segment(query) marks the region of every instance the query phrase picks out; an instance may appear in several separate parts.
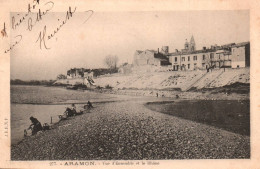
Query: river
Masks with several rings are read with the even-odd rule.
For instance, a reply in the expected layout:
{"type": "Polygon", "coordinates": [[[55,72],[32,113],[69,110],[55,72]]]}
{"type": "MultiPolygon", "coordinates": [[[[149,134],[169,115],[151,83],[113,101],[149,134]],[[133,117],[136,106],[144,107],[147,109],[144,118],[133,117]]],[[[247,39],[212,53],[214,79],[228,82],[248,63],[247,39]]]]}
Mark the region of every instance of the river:
{"type": "Polygon", "coordinates": [[[63,114],[66,108],[66,107],[70,107],[72,103],[76,103],[77,111],[83,109],[83,105],[89,101],[97,103],[100,102],[108,102],[120,99],[120,98],[114,95],[96,93],[87,91],[82,91],[68,90],[64,88],[53,87],[35,86],[12,85],[11,88],[11,144],[15,144],[22,140],[24,136],[24,129],[28,128],[31,123],[29,119],[32,116],[38,119],[42,124],[46,123],[50,124],[52,119],[52,124],[59,121],[58,115],[63,114]]]}

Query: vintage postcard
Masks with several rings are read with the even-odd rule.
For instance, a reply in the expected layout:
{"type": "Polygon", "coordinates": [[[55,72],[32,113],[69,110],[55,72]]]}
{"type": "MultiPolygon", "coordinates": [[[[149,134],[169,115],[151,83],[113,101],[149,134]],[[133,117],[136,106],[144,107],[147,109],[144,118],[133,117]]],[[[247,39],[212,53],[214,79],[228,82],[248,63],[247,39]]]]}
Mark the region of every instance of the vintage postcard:
{"type": "Polygon", "coordinates": [[[259,47],[260,23],[258,10],[260,6],[258,1],[205,1],[201,0],[173,1],[168,0],[158,1],[88,1],[78,0],[72,1],[50,0],[25,0],[21,1],[1,1],[0,25],[1,35],[0,39],[1,111],[1,136],[0,143],[2,155],[0,168],[87,168],[232,168],[259,169],[258,121],[259,117],[259,47]]]}

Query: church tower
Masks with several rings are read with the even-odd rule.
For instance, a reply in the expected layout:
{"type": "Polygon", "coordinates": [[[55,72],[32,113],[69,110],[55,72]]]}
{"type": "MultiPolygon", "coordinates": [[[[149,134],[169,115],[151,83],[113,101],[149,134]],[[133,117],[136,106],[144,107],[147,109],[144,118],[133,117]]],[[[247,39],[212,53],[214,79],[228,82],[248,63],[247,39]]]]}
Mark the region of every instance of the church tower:
{"type": "Polygon", "coordinates": [[[195,51],[196,50],[196,46],[195,41],[193,35],[192,36],[190,40],[189,49],[189,51],[195,51]]]}
{"type": "Polygon", "coordinates": [[[187,50],[189,50],[189,44],[186,38],[186,41],[184,45],[184,49],[187,50]]]}

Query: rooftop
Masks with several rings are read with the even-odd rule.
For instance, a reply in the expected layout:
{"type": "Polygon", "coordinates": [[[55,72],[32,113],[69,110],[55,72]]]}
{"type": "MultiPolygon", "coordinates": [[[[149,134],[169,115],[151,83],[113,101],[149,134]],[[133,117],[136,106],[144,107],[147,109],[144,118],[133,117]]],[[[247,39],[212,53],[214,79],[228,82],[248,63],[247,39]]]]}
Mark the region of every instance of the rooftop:
{"type": "Polygon", "coordinates": [[[227,48],[236,47],[244,46],[248,44],[250,44],[250,42],[242,42],[240,43],[236,43],[238,44],[233,43],[227,44],[220,46],[212,46],[212,48],[202,49],[203,50],[190,51],[184,50],[176,52],[170,53],[169,52],[168,56],[175,56],[180,55],[193,54],[202,53],[215,52],[219,50],[223,50],[223,51],[219,53],[224,53],[225,55],[229,55],[230,53],[227,49],[227,48]]]}
{"type": "Polygon", "coordinates": [[[238,43],[233,46],[235,47],[239,47],[244,46],[250,44],[250,42],[240,42],[242,43],[238,43]]]}

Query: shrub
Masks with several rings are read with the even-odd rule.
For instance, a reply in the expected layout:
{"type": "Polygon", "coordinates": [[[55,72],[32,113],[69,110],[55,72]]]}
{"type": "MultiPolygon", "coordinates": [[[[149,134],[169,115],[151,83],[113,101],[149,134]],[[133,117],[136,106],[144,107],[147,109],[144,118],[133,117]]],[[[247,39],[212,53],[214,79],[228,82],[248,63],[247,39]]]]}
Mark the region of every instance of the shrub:
{"type": "Polygon", "coordinates": [[[113,87],[107,84],[105,87],[105,89],[112,89],[113,87]]]}
{"type": "Polygon", "coordinates": [[[96,89],[100,89],[99,90],[104,88],[100,86],[97,86],[96,89]]]}

